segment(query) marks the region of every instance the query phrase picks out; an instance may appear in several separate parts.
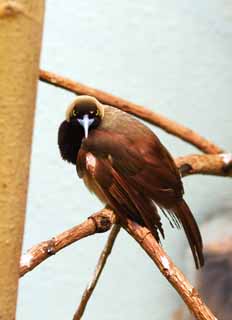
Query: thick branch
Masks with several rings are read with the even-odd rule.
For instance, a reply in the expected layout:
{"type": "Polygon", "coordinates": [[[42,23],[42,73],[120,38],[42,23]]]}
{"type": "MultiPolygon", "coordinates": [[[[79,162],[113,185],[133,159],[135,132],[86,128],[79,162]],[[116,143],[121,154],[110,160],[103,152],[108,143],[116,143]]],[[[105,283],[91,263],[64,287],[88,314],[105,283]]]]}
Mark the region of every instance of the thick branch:
{"type": "Polygon", "coordinates": [[[87,304],[97,284],[105,265],[113,247],[116,238],[120,230],[120,225],[116,224],[115,224],[112,229],[110,233],[105,246],[99,258],[93,277],[83,293],[81,301],[75,314],[73,318],[73,320],[80,320],[85,310],[87,304]]]}
{"type": "Polygon", "coordinates": [[[144,120],[161,128],[167,132],[176,136],[189,143],[193,145],[204,152],[210,154],[215,154],[223,152],[223,150],[211,142],[202,137],[198,134],[192,130],[165,117],[159,114],[134,103],[133,103],[100,90],[92,88],[83,84],[74,81],[69,79],[47,71],[41,70],[40,71],[39,79],[42,81],[53,85],[70,91],[77,94],[84,95],[88,95],[96,97],[99,101],[105,104],[111,105],[122,110],[137,116],[144,120]]]}

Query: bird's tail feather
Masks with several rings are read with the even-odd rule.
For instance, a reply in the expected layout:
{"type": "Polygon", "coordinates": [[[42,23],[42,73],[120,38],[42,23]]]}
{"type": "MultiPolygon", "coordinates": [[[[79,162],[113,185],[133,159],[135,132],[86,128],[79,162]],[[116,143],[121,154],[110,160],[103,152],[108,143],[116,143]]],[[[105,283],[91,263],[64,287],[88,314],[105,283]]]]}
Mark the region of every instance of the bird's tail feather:
{"type": "Polygon", "coordinates": [[[201,235],[197,224],[193,215],[187,204],[184,200],[180,200],[175,206],[171,208],[171,210],[175,215],[181,223],[183,227],[190,245],[194,260],[197,268],[201,267],[204,264],[203,247],[201,235]]]}

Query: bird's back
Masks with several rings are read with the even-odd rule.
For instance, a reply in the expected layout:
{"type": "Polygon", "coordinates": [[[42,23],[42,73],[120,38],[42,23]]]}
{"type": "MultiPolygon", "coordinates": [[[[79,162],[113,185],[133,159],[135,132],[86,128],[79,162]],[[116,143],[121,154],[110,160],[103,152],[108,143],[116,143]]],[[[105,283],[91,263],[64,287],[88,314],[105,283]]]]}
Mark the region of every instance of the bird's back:
{"type": "Polygon", "coordinates": [[[136,118],[129,114],[116,108],[106,105],[104,107],[104,121],[102,121],[98,129],[109,130],[113,127],[114,132],[131,137],[135,139],[139,137],[139,139],[158,139],[151,130],[147,127],[140,121],[139,122],[136,118]]]}

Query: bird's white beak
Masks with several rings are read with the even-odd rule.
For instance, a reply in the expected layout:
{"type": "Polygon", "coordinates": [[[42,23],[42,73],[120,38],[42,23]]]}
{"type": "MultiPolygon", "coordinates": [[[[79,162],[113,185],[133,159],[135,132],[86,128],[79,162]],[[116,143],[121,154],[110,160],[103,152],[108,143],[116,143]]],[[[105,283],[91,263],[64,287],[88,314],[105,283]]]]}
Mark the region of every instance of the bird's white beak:
{"type": "Polygon", "coordinates": [[[94,119],[90,119],[88,114],[85,114],[83,117],[83,119],[78,119],[79,122],[84,129],[85,137],[86,139],[88,136],[88,134],[89,128],[94,121],[94,119]]]}

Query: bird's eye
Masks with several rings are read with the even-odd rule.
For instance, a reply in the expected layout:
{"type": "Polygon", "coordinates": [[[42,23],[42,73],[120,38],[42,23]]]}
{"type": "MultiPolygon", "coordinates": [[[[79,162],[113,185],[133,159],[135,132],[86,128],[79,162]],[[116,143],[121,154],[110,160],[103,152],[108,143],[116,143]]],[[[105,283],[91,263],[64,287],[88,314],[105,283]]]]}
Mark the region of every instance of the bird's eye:
{"type": "Polygon", "coordinates": [[[96,116],[100,116],[100,111],[101,110],[97,109],[96,114],[96,116]]]}
{"type": "Polygon", "coordinates": [[[77,116],[77,111],[74,109],[72,112],[72,116],[75,116],[73,117],[77,116]]]}

